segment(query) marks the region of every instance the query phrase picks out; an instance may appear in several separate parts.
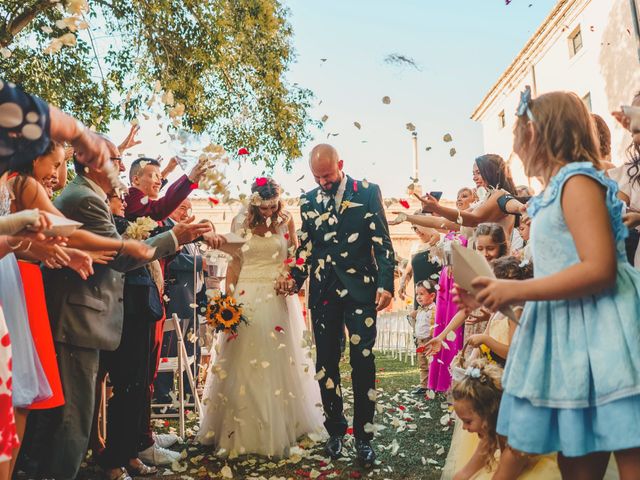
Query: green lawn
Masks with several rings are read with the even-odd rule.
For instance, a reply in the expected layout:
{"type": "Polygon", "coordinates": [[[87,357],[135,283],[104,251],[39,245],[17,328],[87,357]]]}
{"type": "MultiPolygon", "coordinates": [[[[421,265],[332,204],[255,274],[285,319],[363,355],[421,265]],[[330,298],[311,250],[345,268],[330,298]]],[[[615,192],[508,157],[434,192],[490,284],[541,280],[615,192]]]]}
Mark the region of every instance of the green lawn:
{"type": "MultiPolygon", "coordinates": [[[[347,452],[350,457],[331,463],[323,455],[321,444],[312,445],[304,442],[301,454],[293,459],[274,462],[255,456],[246,456],[226,461],[215,458],[210,449],[190,444],[189,439],[176,450],[185,452],[185,460],[171,469],[162,469],[159,476],[149,478],[168,479],[204,479],[223,478],[223,467],[227,475],[232,474],[235,479],[264,479],[268,480],[309,478],[328,479],[350,479],[357,478],[419,480],[438,479],[449,447],[452,425],[447,421],[449,410],[444,396],[438,395],[430,401],[408,393],[418,381],[418,368],[377,352],[376,357],[379,398],[375,423],[384,427],[377,435],[373,442],[378,456],[379,464],[369,471],[363,471],[354,466],[353,439],[347,435],[347,452]]],[[[341,366],[346,415],[352,415],[352,393],[350,387],[350,368],[347,360],[341,366]]],[[[86,479],[101,478],[97,469],[87,465],[79,478],[86,479]]],[[[157,430],[175,429],[175,424],[157,430]]],[[[190,423],[195,424],[196,420],[192,417],[190,423]]]]}

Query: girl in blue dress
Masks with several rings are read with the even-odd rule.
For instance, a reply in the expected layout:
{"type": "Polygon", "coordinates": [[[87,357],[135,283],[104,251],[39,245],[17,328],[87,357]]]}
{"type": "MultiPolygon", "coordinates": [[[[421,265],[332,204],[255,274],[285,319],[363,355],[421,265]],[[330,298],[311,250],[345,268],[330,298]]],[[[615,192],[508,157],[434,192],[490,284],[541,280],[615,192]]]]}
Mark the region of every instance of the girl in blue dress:
{"type": "MultiPolygon", "coordinates": [[[[572,93],[554,92],[532,99],[528,87],[522,97],[514,130],[514,150],[522,160],[528,176],[542,178],[547,188],[528,204],[528,214],[532,218],[531,239],[535,278],[521,281],[478,278],[473,282],[477,292],[475,300],[494,310],[510,304],[527,301],[520,324],[513,338],[503,380],[504,392],[500,406],[497,432],[506,438],[509,446],[503,453],[495,479],[512,478],[510,470],[522,454],[542,454],[556,451],[563,479],[602,479],[611,451],[615,455],[621,479],[640,479],[640,273],[626,261],[624,240],[628,232],[622,221],[623,206],[616,196],[618,186],[599,171],[598,139],[589,112],[579,97],[572,93]]],[[[460,295],[467,306],[473,306],[467,295],[460,295]]]]}

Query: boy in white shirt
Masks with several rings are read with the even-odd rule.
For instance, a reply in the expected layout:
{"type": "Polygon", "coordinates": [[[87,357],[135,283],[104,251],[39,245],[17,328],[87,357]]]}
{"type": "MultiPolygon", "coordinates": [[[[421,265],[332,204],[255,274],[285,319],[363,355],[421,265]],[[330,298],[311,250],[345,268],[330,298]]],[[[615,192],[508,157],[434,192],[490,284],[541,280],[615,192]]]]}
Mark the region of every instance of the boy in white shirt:
{"type": "Polygon", "coordinates": [[[435,306],[436,290],[435,283],[429,280],[416,283],[416,300],[418,305],[418,309],[413,311],[409,316],[411,320],[415,321],[414,329],[414,333],[417,343],[417,351],[418,363],[420,371],[420,385],[410,393],[418,395],[424,395],[427,390],[428,373],[429,365],[428,357],[425,352],[425,346],[432,336],[435,318],[435,306]]]}

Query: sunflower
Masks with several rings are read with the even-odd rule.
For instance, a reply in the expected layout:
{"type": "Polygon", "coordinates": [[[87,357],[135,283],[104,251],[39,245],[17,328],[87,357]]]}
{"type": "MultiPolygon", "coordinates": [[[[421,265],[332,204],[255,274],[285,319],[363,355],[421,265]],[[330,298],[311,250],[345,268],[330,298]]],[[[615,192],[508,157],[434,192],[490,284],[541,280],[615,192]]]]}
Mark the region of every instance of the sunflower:
{"type": "Polygon", "coordinates": [[[494,363],[495,362],[491,355],[491,351],[489,347],[488,348],[485,344],[481,344],[480,347],[479,347],[481,351],[485,356],[490,363],[494,363]]]}
{"type": "Polygon", "coordinates": [[[225,299],[225,301],[221,302],[218,312],[215,315],[215,321],[226,328],[232,328],[240,322],[241,318],[241,311],[237,307],[234,302],[230,302],[229,299],[225,299]]]}

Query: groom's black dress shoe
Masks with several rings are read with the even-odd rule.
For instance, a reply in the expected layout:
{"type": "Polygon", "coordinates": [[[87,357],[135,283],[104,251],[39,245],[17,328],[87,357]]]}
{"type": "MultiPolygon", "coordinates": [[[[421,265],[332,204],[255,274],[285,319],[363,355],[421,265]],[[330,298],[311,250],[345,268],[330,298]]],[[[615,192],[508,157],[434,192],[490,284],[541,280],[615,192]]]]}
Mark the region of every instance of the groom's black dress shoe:
{"type": "Polygon", "coordinates": [[[325,450],[326,454],[330,456],[334,460],[340,457],[342,453],[343,443],[343,435],[332,435],[325,444],[325,450]]]}
{"type": "Polygon", "coordinates": [[[356,446],[357,460],[361,467],[366,468],[371,468],[374,464],[376,457],[375,453],[369,441],[356,439],[356,446]]]}

